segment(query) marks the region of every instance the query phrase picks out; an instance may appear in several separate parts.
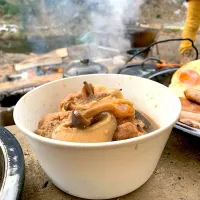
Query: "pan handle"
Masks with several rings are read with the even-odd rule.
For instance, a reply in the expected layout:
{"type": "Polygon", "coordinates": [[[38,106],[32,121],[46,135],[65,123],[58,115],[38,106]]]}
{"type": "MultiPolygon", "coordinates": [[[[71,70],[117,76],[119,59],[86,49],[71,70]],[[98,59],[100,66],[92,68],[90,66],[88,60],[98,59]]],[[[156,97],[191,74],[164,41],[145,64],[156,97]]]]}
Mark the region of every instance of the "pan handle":
{"type": "Polygon", "coordinates": [[[144,60],[141,64],[141,67],[143,71],[147,71],[144,66],[145,62],[149,60],[154,60],[158,62],[160,64],[164,63],[163,62],[157,58],[155,57],[149,57],[145,59],[144,60]]]}
{"type": "Polygon", "coordinates": [[[147,47],[138,52],[131,57],[126,63],[127,64],[134,58],[140,54],[146,51],[152,47],[153,46],[157,44],[162,43],[173,41],[182,41],[187,40],[191,42],[192,46],[194,49],[196,53],[195,61],[196,60],[198,59],[198,54],[199,56],[198,50],[195,46],[193,40],[192,40],[188,38],[175,38],[177,39],[173,39],[161,40],[153,43],[147,47]]]}

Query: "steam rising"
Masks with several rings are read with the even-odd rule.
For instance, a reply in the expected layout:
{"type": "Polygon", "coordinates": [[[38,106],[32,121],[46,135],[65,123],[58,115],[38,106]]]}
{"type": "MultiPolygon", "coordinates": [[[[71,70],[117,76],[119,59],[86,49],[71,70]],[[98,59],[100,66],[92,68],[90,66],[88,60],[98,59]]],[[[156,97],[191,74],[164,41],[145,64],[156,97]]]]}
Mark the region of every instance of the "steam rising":
{"type": "Polygon", "coordinates": [[[29,0],[24,0],[26,5],[23,17],[24,24],[23,24],[27,31],[31,33],[28,39],[33,48],[33,51],[42,53],[50,49],[79,44],[95,43],[96,44],[118,49],[130,49],[130,41],[124,37],[127,30],[127,24],[133,24],[139,20],[140,6],[143,2],[143,0],[43,0],[39,1],[29,0]]]}

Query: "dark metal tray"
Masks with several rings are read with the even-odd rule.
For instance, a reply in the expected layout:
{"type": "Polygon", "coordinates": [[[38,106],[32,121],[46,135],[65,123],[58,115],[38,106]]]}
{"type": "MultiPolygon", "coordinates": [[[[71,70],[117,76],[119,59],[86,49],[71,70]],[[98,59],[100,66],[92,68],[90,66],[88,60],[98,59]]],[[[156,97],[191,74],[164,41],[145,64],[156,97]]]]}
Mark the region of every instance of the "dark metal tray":
{"type": "Polygon", "coordinates": [[[17,200],[21,198],[21,196],[24,184],[24,158],[22,150],[19,143],[18,142],[14,136],[6,129],[2,127],[0,127],[0,199],[3,200],[17,200]]]}

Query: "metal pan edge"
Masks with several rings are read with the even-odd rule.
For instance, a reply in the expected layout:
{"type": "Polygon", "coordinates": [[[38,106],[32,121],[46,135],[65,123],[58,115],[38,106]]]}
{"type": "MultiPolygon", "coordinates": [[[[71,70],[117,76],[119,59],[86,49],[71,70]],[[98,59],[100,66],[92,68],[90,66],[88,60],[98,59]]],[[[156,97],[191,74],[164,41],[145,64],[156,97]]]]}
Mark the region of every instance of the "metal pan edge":
{"type": "MultiPolygon", "coordinates": [[[[169,82],[169,77],[171,81],[171,78],[174,72],[177,71],[178,68],[172,68],[170,69],[169,69],[158,71],[154,73],[152,73],[146,76],[145,78],[158,82],[167,86],[168,86],[168,83],[164,81],[166,80],[164,79],[168,79],[169,82]]],[[[177,122],[174,127],[174,128],[182,131],[194,136],[200,137],[200,129],[194,128],[187,125],[183,123],[179,122],[177,122]]]]}

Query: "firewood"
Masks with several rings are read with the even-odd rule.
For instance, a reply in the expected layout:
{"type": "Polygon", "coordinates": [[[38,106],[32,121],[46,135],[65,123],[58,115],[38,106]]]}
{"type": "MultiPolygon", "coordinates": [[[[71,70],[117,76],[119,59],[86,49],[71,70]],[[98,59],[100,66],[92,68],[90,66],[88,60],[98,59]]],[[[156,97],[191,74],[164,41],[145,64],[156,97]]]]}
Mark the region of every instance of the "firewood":
{"type": "Polygon", "coordinates": [[[1,94],[13,91],[20,89],[26,88],[29,87],[36,87],[43,84],[56,80],[63,78],[61,73],[55,73],[53,74],[46,75],[40,76],[36,76],[30,79],[26,80],[21,80],[10,82],[4,82],[0,83],[0,94],[1,94]]]}
{"type": "Polygon", "coordinates": [[[27,70],[25,69],[41,66],[52,65],[61,64],[62,62],[62,58],[58,57],[48,57],[44,58],[41,58],[43,59],[37,58],[34,59],[36,60],[27,61],[16,64],[15,63],[15,67],[14,65],[16,71],[27,70]]]}
{"type": "Polygon", "coordinates": [[[51,65],[61,64],[62,62],[62,58],[63,58],[69,55],[68,54],[67,48],[60,48],[62,49],[57,49],[54,51],[50,52],[46,54],[40,55],[33,55],[30,57],[29,57],[21,62],[16,64],[15,65],[14,67],[16,71],[19,71],[34,67],[42,66],[51,65]]]}

